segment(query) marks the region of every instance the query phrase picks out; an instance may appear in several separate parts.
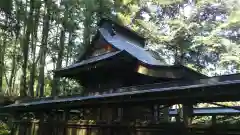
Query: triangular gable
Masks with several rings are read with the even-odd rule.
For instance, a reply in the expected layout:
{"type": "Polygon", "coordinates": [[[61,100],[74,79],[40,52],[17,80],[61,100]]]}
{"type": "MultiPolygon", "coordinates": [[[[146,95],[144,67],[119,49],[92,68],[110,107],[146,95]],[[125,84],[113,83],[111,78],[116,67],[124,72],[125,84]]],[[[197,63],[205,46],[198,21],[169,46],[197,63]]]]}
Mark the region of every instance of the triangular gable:
{"type": "MultiPolygon", "coordinates": [[[[79,61],[92,57],[100,55],[119,50],[119,49],[114,46],[104,39],[103,35],[101,34],[100,30],[103,29],[109,33],[113,36],[116,34],[120,35],[129,41],[130,41],[142,48],[145,46],[145,38],[139,35],[135,32],[126,27],[119,24],[111,20],[105,19],[103,19],[99,22],[98,27],[99,27],[97,33],[93,39],[90,45],[88,45],[87,49],[84,55],[79,60],[79,61]]],[[[129,45],[131,45],[130,43],[129,45]]]]}
{"type": "Polygon", "coordinates": [[[123,50],[127,52],[134,57],[140,61],[148,65],[161,66],[165,65],[165,63],[163,63],[159,60],[154,57],[153,56],[149,51],[147,51],[143,48],[145,44],[145,38],[144,38],[140,36],[136,33],[127,28],[116,23],[115,22],[103,19],[99,24],[99,28],[97,33],[94,38],[85,55],[81,60],[87,59],[93,57],[111,52],[118,51],[123,51],[123,50]]]}
{"type": "Polygon", "coordinates": [[[117,49],[113,46],[105,41],[103,38],[99,37],[98,39],[93,42],[92,43],[91,49],[90,47],[85,57],[85,59],[86,59],[99,56],[105,54],[112,52],[114,52],[118,50],[119,49],[117,49]]]}
{"type": "Polygon", "coordinates": [[[144,48],[146,39],[142,36],[137,33],[129,28],[118,23],[112,20],[106,19],[105,18],[101,20],[98,26],[100,27],[98,28],[103,28],[107,30],[112,34],[115,35],[113,34],[118,34],[123,35],[128,38],[128,39],[133,40],[139,43],[138,45],[143,48],[144,48]]]}

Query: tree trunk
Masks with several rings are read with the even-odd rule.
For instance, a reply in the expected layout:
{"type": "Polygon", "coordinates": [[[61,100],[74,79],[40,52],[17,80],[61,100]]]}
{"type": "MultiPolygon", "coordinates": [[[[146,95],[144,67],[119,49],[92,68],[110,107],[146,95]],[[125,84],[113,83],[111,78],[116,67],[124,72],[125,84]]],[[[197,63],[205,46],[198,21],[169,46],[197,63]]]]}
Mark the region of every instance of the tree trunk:
{"type": "Polygon", "coordinates": [[[3,45],[0,45],[0,92],[2,92],[3,76],[3,70],[4,66],[3,55],[4,57],[3,50],[3,45]]]}
{"type": "Polygon", "coordinates": [[[29,92],[31,97],[34,97],[34,85],[35,79],[36,65],[37,61],[36,60],[36,50],[37,36],[38,26],[39,20],[40,10],[41,4],[38,4],[40,5],[36,8],[35,13],[35,21],[32,33],[32,55],[33,57],[30,74],[29,92]]]}
{"type": "Polygon", "coordinates": [[[4,91],[3,90],[3,82],[4,68],[5,67],[4,62],[4,58],[6,46],[6,40],[7,36],[5,36],[3,40],[3,44],[2,45],[0,48],[0,92],[4,91]]]}
{"type": "Polygon", "coordinates": [[[40,61],[39,74],[38,83],[38,87],[37,87],[40,93],[40,95],[38,96],[43,97],[44,95],[44,84],[45,72],[44,67],[45,69],[45,63],[47,47],[48,34],[49,28],[50,17],[49,13],[50,15],[50,10],[49,5],[50,0],[45,0],[45,12],[43,28],[42,33],[42,38],[40,52],[40,61]]]}
{"type": "Polygon", "coordinates": [[[22,40],[21,44],[23,56],[22,73],[21,81],[20,92],[20,96],[23,97],[27,96],[26,89],[27,91],[27,67],[28,61],[29,45],[30,36],[32,29],[33,12],[34,4],[34,0],[30,0],[30,10],[28,18],[26,22],[27,24],[27,29],[25,35],[22,40]]]}
{"type": "MultiPolygon", "coordinates": [[[[83,55],[86,51],[88,47],[89,46],[91,41],[90,36],[91,38],[90,34],[91,36],[91,26],[93,22],[92,17],[92,12],[89,10],[85,10],[84,13],[85,18],[83,23],[84,27],[83,36],[83,46],[82,46],[80,51],[79,49],[79,61],[83,60],[84,59],[83,55]]],[[[90,8],[88,4],[89,3],[85,3],[86,9],[90,8]]]]}
{"type": "Polygon", "coordinates": [[[10,87],[9,85],[10,94],[12,95],[14,93],[15,85],[16,74],[17,68],[17,62],[18,64],[16,57],[17,59],[17,47],[19,38],[19,34],[21,30],[20,23],[21,22],[20,15],[21,14],[20,11],[22,7],[22,1],[19,2],[21,3],[15,3],[15,5],[13,6],[15,6],[17,11],[16,14],[16,19],[17,23],[15,27],[15,35],[16,35],[15,39],[14,48],[12,56],[12,64],[10,77],[9,82],[10,87]]]}
{"type": "Polygon", "coordinates": [[[62,67],[63,54],[64,50],[65,36],[65,30],[64,28],[61,32],[60,38],[60,42],[58,56],[56,68],[58,69],[62,67]]]}
{"type": "MultiPolygon", "coordinates": [[[[65,30],[63,29],[62,31],[61,29],[60,42],[57,61],[56,68],[56,69],[60,69],[62,66],[62,62],[64,49],[65,35],[65,30]]],[[[58,88],[59,78],[55,76],[54,75],[52,90],[52,96],[57,96],[59,93],[59,86],[58,88]]]]}
{"type": "MultiPolygon", "coordinates": [[[[62,29],[60,35],[60,41],[58,50],[58,54],[56,66],[56,69],[60,69],[62,67],[62,63],[64,50],[65,37],[66,27],[65,28],[64,23],[62,23],[63,28],[62,29]]],[[[53,78],[52,86],[52,90],[51,95],[53,96],[57,96],[59,93],[59,89],[58,85],[59,81],[59,78],[54,75],[53,78]]],[[[64,19],[62,20],[67,20],[68,14],[67,9],[68,9],[66,5],[65,6],[66,8],[64,14],[64,19]]]]}
{"type": "Polygon", "coordinates": [[[66,65],[67,67],[68,65],[71,57],[72,57],[71,53],[72,55],[72,32],[69,32],[68,43],[67,52],[66,65]]]}
{"type": "MultiPolygon", "coordinates": [[[[7,32],[5,31],[3,42],[2,46],[1,44],[0,47],[0,92],[4,91],[3,90],[3,82],[4,68],[5,67],[4,63],[4,59],[6,47],[7,41],[7,34],[6,36],[7,32]]],[[[8,21],[7,16],[6,14],[5,26],[9,25],[8,24],[8,21]]]]}
{"type": "Polygon", "coordinates": [[[13,79],[15,75],[14,72],[15,74],[16,64],[16,42],[14,45],[14,48],[12,56],[12,64],[10,76],[9,83],[9,93],[11,96],[13,92],[12,88],[13,84],[13,79]]]}

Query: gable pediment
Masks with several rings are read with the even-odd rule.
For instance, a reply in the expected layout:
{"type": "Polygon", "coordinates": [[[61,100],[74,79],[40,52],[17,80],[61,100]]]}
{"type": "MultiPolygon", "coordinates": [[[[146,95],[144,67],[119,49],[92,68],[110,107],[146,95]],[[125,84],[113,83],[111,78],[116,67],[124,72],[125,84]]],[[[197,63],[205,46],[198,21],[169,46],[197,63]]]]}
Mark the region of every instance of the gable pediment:
{"type": "Polygon", "coordinates": [[[116,48],[112,45],[108,43],[102,38],[99,36],[100,37],[96,40],[92,42],[92,45],[90,49],[89,49],[87,54],[86,55],[86,59],[89,58],[96,57],[100,55],[106,54],[108,53],[117,51],[118,49],[116,48]]]}
{"type": "MultiPolygon", "coordinates": [[[[88,59],[86,58],[97,56],[111,52],[120,50],[124,50],[124,48],[120,47],[120,48],[115,46],[115,44],[113,44],[110,42],[109,41],[109,37],[107,40],[106,38],[101,31],[106,31],[109,35],[110,33],[110,40],[115,38],[115,35],[120,35],[117,37],[121,37],[122,39],[120,40],[125,41],[127,41],[131,44],[127,44],[130,46],[134,46],[137,45],[138,47],[143,48],[145,45],[145,38],[142,37],[133,31],[110,20],[104,19],[102,19],[99,24],[98,27],[99,27],[97,33],[93,39],[86,52],[83,59],[88,59]]],[[[124,42],[120,43],[123,44],[124,42]]]]}

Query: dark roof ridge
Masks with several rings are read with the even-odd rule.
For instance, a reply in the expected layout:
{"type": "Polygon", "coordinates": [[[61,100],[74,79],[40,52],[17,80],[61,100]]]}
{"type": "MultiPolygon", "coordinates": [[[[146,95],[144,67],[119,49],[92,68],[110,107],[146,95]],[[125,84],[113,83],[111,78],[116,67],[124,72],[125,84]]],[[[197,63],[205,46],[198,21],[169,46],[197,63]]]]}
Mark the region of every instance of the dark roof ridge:
{"type": "Polygon", "coordinates": [[[98,26],[100,26],[105,22],[110,22],[112,24],[116,25],[116,26],[124,28],[121,30],[125,30],[125,31],[130,33],[135,36],[142,39],[143,41],[144,39],[144,43],[147,39],[146,38],[135,31],[131,29],[126,26],[123,25],[119,23],[115,20],[107,18],[103,18],[99,21],[98,26]]]}

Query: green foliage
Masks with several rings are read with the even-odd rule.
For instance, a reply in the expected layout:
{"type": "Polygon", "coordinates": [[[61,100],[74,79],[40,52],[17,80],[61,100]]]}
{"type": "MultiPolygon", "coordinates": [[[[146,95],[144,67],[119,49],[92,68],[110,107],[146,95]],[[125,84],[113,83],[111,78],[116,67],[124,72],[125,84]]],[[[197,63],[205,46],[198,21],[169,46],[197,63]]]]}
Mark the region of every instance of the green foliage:
{"type": "MultiPolygon", "coordinates": [[[[240,59],[239,55],[240,49],[239,31],[240,23],[240,4],[238,0],[230,0],[226,1],[220,0],[198,0],[194,2],[179,0],[114,0],[64,0],[60,1],[48,0],[48,6],[45,7],[43,2],[38,1],[34,1],[33,6],[33,14],[32,19],[37,21],[32,28],[29,40],[29,52],[27,68],[27,83],[30,79],[32,66],[35,64],[34,87],[35,96],[38,90],[37,85],[40,64],[39,63],[39,49],[43,35],[42,32],[43,23],[45,20],[44,15],[49,8],[50,12],[50,24],[49,33],[47,41],[45,70],[44,74],[45,90],[45,96],[49,96],[51,92],[53,76],[50,72],[57,67],[58,55],[60,51],[60,40],[63,40],[64,44],[61,62],[62,67],[72,64],[75,61],[85,52],[96,31],[98,21],[103,17],[111,18],[132,29],[147,38],[149,43],[147,47],[154,51],[156,51],[162,61],[168,60],[168,64],[178,60],[183,64],[203,73],[213,73],[211,75],[217,75],[216,70],[222,70],[228,72],[232,72],[233,68],[229,69],[229,67],[234,67],[234,70],[239,70],[240,59]],[[64,30],[65,34],[61,37],[61,30],[64,30]],[[36,64],[32,59],[35,58],[36,64]]],[[[6,40],[6,44],[4,61],[7,61],[4,66],[4,79],[2,87],[8,94],[19,93],[20,78],[22,61],[21,49],[20,42],[26,37],[27,24],[26,20],[29,18],[30,0],[26,2],[22,0],[12,1],[0,1],[0,9],[5,12],[11,12],[11,19],[3,18],[0,23],[1,33],[1,43],[6,40]],[[12,26],[6,29],[5,24],[12,26]]],[[[81,93],[83,88],[70,80],[63,79],[59,83],[60,89],[60,93],[66,95],[77,93],[81,93]]]]}
{"type": "Polygon", "coordinates": [[[0,10],[8,14],[10,14],[12,10],[12,0],[0,0],[0,10]]]}
{"type": "Polygon", "coordinates": [[[183,0],[151,0],[154,2],[159,5],[167,6],[175,3],[183,2],[183,0]]]}
{"type": "MultiPolygon", "coordinates": [[[[210,76],[237,72],[240,68],[240,0],[199,0],[193,1],[187,0],[69,0],[47,0],[46,6],[43,1],[34,0],[32,7],[33,15],[30,17],[30,0],[0,0],[0,10],[2,16],[0,20],[0,58],[3,58],[4,63],[0,65],[3,73],[1,76],[3,80],[0,86],[3,90],[1,94],[18,96],[20,87],[22,65],[23,61],[21,43],[29,33],[28,49],[29,47],[26,71],[27,85],[25,91],[29,95],[31,85],[34,90],[34,96],[39,96],[39,87],[38,89],[40,75],[43,75],[44,87],[44,96],[50,96],[52,91],[54,77],[51,71],[59,67],[65,67],[77,61],[88,48],[91,41],[96,32],[97,28],[96,24],[103,17],[111,18],[139,33],[148,39],[147,47],[162,61],[168,64],[172,64],[176,61],[193,69],[210,76]],[[45,15],[49,10],[50,16],[48,36],[46,46],[46,59],[40,64],[39,60],[42,55],[39,51],[42,44],[42,40],[46,33],[44,33],[42,28],[47,19],[45,15]],[[44,72],[39,74],[41,66],[44,66],[44,72]],[[30,71],[35,67],[34,74],[30,71]],[[30,83],[32,76],[34,83],[30,83]],[[28,24],[27,20],[34,21],[28,24]],[[2,45],[6,42],[6,46],[2,45]],[[59,46],[63,43],[63,47],[59,46]]],[[[82,94],[85,89],[77,82],[63,78],[57,81],[59,95],[65,95],[82,94]]],[[[8,134],[8,130],[7,125],[0,123],[0,134],[8,134]]],[[[195,118],[195,122],[209,122],[210,117],[195,118]]],[[[217,119],[222,122],[235,122],[229,117],[222,117],[217,119]]],[[[223,103],[226,105],[236,105],[232,103],[223,103]]],[[[208,104],[202,106],[210,106],[208,104]]]]}
{"type": "Polygon", "coordinates": [[[10,134],[10,130],[6,124],[2,122],[0,122],[0,135],[9,135],[10,134]]]}

